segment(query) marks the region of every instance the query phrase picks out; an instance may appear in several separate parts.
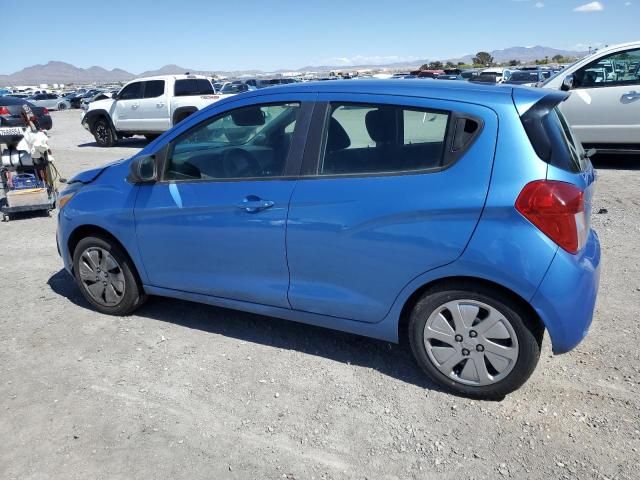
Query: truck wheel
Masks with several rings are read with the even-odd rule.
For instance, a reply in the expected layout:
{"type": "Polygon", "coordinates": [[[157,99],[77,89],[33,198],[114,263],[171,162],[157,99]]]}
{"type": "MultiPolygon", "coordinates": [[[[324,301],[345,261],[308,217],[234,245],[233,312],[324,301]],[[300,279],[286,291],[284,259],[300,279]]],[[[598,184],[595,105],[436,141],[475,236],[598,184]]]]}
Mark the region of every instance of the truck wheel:
{"type": "Polygon", "coordinates": [[[94,124],[92,130],[95,139],[97,144],[102,147],[112,147],[116,141],[114,133],[111,128],[106,119],[100,117],[94,124]]]}

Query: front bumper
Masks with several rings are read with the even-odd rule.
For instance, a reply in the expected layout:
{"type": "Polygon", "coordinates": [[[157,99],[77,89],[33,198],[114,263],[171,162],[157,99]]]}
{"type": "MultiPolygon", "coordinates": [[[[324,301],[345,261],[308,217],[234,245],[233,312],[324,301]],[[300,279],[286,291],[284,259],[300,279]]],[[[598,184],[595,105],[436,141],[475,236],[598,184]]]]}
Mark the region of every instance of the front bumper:
{"type": "Polygon", "coordinates": [[[591,230],[587,243],[581,252],[576,255],[570,254],[559,248],[541,284],[533,298],[531,304],[543,321],[551,337],[553,352],[557,354],[564,353],[576,347],[587,334],[592,321],[599,283],[600,267],[600,244],[596,233],[591,230]]]}

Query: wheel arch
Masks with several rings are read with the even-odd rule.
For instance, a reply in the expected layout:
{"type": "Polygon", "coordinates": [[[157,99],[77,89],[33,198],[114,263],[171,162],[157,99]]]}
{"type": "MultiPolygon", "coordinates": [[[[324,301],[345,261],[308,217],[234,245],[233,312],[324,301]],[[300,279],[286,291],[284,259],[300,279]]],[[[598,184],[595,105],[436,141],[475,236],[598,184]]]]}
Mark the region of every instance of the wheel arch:
{"type": "Polygon", "coordinates": [[[114,125],[110,113],[103,109],[89,110],[85,115],[85,119],[90,131],[93,132],[93,128],[95,124],[100,118],[104,118],[107,122],[114,133],[114,134],[118,135],[114,125]]]}
{"type": "Polygon", "coordinates": [[[513,300],[517,304],[527,313],[527,319],[533,322],[535,327],[539,329],[539,334],[542,335],[545,329],[545,325],[542,319],[529,302],[512,290],[499,284],[489,280],[477,277],[469,276],[451,276],[435,279],[426,283],[419,287],[408,297],[403,306],[398,321],[398,338],[400,343],[408,343],[408,328],[410,315],[413,308],[425,292],[432,289],[441,288],[449,288],[453,289],[458,288],[468,289],[477,286],[482,286],[486,288],[496,289],[513,300]]]}
{"type": "Polygon", "coordinates": [[[180,107],[175,110],[172,117],[172,125],[175,126],[183,120],[192,114],[198,111],[198,108],[194,106],[186,106],[184,107],[180,107]]]}
{"type": "Polygon", "coordinates": [[[118,246],[126,256],[133,268],[133,272],[140,287],[142,288],[143,283],[140,275],[138,266],[124,244],[114,235],[106,229],[97,225],[85,224],[77,227],[72,231],[68,238],[67,243],[68,252],[71,259],[70,263],[73,269],[73,259],[78,243],[84,238],[91,236],[97,236],[109,240],[118,246]]]}

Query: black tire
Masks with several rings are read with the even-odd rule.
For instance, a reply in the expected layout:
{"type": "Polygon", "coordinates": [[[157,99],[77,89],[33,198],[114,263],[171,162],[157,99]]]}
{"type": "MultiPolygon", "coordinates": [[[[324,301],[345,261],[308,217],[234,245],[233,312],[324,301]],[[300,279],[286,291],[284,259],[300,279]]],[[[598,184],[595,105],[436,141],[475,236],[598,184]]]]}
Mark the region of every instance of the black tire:
{"type": "Polygon", "coordinates": [[[65,110],[67,109],[67,105],[64,103],[60,103],[58,106],[58,110],[65,110]]]}
{"type": "Polygon", "coordinates": [[[525,308],[512,298],[501,291],[482,284],[467,282],[460,284],[441,285],[426,291],[414,307],[410,316],[408,331],[409,340],[414,357],[421,368],[435,383],[458,395],[470,398],[489,400],[500,400],[523,385],[534,371],[540,356],[540,351],[544,330],[525,308]],[[434,311],[447,303],[456,300],[468,300],[480,302],[498,310],[511,326],[517,339],[518,353],[514,364],[504,378],[489,385],[467,385],[441,372],[428,355],[424,340],[425,328],[428,319],[434,311]]]}
{"type": "Polygon", "coordinates": [[[150,142],[156,139],[161,135],[159,134],[145,134],[144,137],[150,142]]]}
{"type": "Polygon", "coordinates": [[[124,316],[129,314],[138,308],[146,301],[147,297],[142,288],[133,264],[129,257],[116,243],[109,239],[98,236],[90,236],[82,239],[78,242],[73,254],[73,261],[74,275],[78,286],[85,299],[97,310],[102,313],[111,315],[124,316]],[[116,305],[105,305],[97,302],[91,295],[80,276],[80,263],[84,252],[93,248],[103,249],[108,252],[117,262],[124,277],[124,292],[116,305]]]}
{"type": "Polygon", "coordinates": [[[95,121],[92,127],[92,134],[93,134],[97,144],[102,147],[111,147],[115,145],[116,141],[116,137],[108,121],[104,118],[100,118],[95,121]]]}

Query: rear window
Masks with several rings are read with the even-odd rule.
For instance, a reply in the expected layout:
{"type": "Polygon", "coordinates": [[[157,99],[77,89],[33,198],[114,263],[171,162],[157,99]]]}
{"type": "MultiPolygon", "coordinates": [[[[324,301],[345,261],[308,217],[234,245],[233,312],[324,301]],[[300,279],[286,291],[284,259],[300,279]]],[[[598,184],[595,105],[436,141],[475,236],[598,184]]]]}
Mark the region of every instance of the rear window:
{"type": "Polygon", "coordinates": [[[174,92],[175,96],[180,96],[203,95],[214,94],[214,90],[210,81],[206,79],[181,79],[176,81],[174,92]]]}
{"type": "Polygon", "coordinates": [[[332,104],[330,116],[325,134],[324,151],[318,174],[323,175],[350,174],[369,174],[403,172],[442,167],[449,120],[449,112],[427,110],[385,105],[339,104],[332,104]]]}

